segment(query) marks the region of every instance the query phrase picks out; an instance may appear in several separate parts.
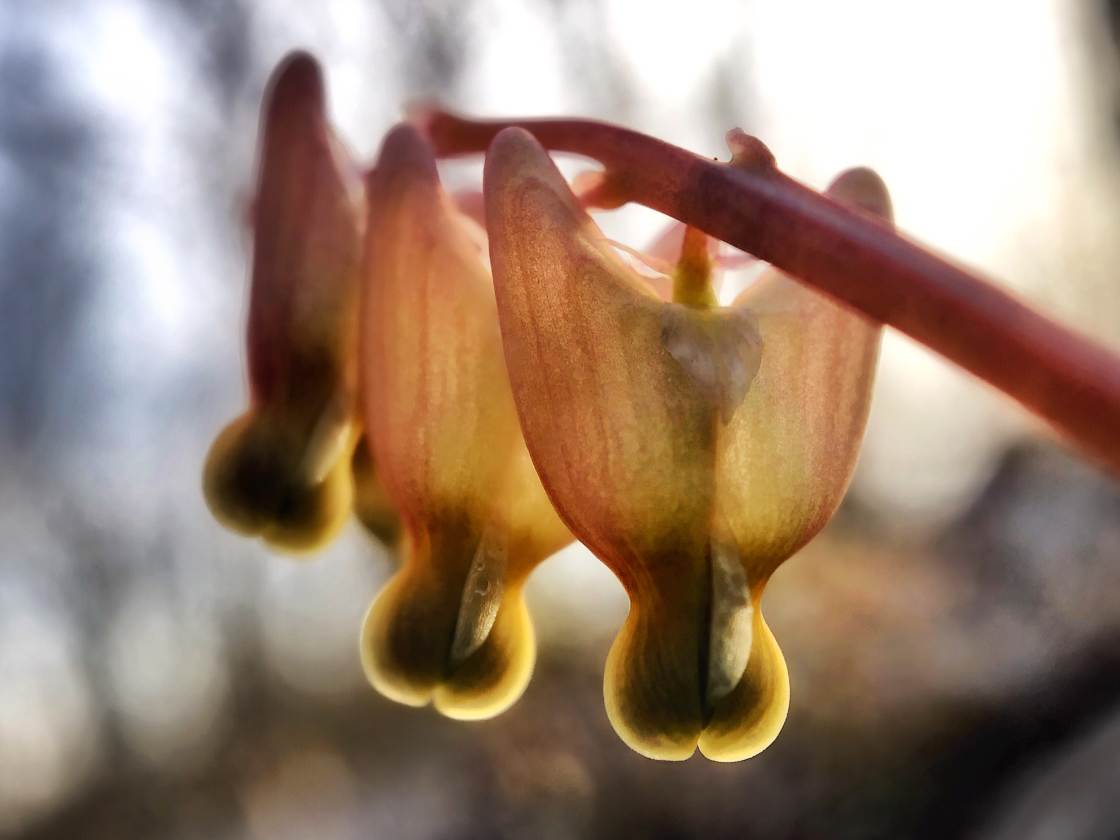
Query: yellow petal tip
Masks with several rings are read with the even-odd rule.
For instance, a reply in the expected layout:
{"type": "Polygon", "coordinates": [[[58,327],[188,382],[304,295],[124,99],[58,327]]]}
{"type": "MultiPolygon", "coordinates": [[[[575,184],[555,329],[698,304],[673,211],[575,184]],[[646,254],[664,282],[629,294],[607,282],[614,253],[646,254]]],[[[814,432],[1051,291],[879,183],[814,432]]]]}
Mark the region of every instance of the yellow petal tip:
{"type": "Polygon", "coordinates": [[[319,478],[309,478],[299,459],[300,449],[276,422],[250,411],[225,427],[211,446],[203,472],[203,493],[211,512],[220,523],[231,530],[246,536],[259,537],[273,548],[293,554],[304,554],[315,550],[331,540],[345,522],[351,508],[352,490],[348,459],[340,459],[319,478]]]}
{"type": "Polygon", "coordinates": [[[702,673],[714,663],[702,664],[697,649],[704,634],[689,632],[689,628],[659,608],[632,611],[608,658],[604,682],[604,699],[609,720],[621,740],[638,754],[657,760],[681,761],[689,758],[698,750],[708,759],[720,762],[738,762],[759,754],[775,741],[788,714],[789,696],[788,674],[781,652],[757,609],[750,610],[752,631],[739,637],[749,646],[739,663],[746,662],[740,678],[727,693],[715,698],[711,690],[711,675],[702,673]]]}
{"type": "Polygon", "coordinates": [[[392,578],[371,605],[364,620],[360,640],[360,652],[364,673],[373,687],[387,699],[410,706],[432,705],[444,716],[459,720],[485,720],[501,714],[519,699],[529,682],[535,661],[535,637],[527,609],[519,590],[505,593],[484,639],[461,659],[454,654],[459,608],[456,597],[407,567],[392,578]]]}

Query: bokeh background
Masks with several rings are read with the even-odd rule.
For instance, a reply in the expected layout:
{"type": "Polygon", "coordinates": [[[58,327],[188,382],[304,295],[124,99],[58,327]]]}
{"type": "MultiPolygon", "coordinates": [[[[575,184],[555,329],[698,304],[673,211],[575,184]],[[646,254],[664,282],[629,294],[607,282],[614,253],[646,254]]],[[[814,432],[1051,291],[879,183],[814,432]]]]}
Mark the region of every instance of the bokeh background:
{"type": "MultiPolygon", "coordinates": [[[[1120,485],[1069,453],[1007,400],[895,334],[885,342],[870,430],[852,493],[830,528],[779,572],[767,593],[767,613],[790,665],[794,696],[786,731],[766,754],[740,765],[652,763],[631,753],[611,733],[601,702],[601,665],[627,607],[622,589],[582,548],[567,549],[536,572],[529,591],[541,638],[537,672],[524,698],[500,719],[466,726],[388,703],[363,684],[355,643],[361,614],[392,568],[390,555],[354,525],[314,562],[295,563],[222,531],[204,510],[199,470],[212,434],[242,406],[247,227],[259,100],[268,72],[290,47],[310,47],[327,67],[334,121],[354,151],[368,160],[407,100],[429,96],[482,115],[569,113],[619,121],[714,157],[732,125],[762,136],[787,172],[819,188],[848,165],[873,165],[892,188],[899,227],[997,278],[1042,309],[1120,348],[1120,3],[1097,0],[847,0],[689,0],[688,4],[579,0],[320,0],[4,0],[0,5],[0,836],[47,838],[919,837],[1110,838],[1120,837],[1120,485]]],[[[612,236],[640,247],[663,221],[631,209],[605,219],[612,236]]],[[[478,176],[478,162],[449,169],[453,183],[478,176]]]]}

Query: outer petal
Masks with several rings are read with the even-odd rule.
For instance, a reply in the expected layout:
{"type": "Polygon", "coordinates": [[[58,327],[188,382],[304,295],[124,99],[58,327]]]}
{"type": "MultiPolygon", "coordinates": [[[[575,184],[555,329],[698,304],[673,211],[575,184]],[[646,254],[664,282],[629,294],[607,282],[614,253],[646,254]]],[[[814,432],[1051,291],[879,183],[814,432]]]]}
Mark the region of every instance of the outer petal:
{"type": "Polygon", "coordinates": [[[401,513],[407,533],[407,562],[371,608],[363,633],[363,660],[372,683],[385,694],[402,702],[420,704],[432,699],[441,711],[455,717],[486,717],[501,711],[521,694],[534,661],[532,632],[519,590],[527,574],[538,562],[570,540],[539,483],[521,439],[502,354],[491,281],[469,220],[456,209],[440,187],[431,151],[415,129],[402,125],[388,135],[369,185],[371,216],[363,323],[363,366],[368,428],[386,491],[401,513]]]}
{"type": "MultiPolygon", "coordinates": [[[[747,758],[764,749],[779,733],[788,707],[788,679],[782,655],[760,612],[759,603],[763,586],[778,565],[814,537],[833,515],[845,492],[854,469],[867,418],[882,327],[772,268],[738,297],[733,307],[750,311],[756,319],[764,350],[761,365],[741,406],[730,419],[719,448],[717,478],[720,489],[715,521],[717,537],[741,558],[752,592],[754,630],[749,662],[741,681],[716,705],[698,746],[711,759],[731,761],[747,758]]],[[[844,172],[828,190],[829,196],[891,220],[891,207],[886,187],[875,173],[863,168],[844,172]]]]}
{"type": "Polygon", "coordinates": [[[258,192],[255,207],[252,283],[248,331],[248,359],[251,402],[249,410],[220,433],[208,457],[204,475],[204,492],[215,516],[227,526],[249,535],[258,535],[277,547],[294,550],[311,549],[332,536],[348,514],[351,494],[349,457],[356,437],[354,351],[356,344],[355,317],[364,215],[360,179],[327,125],[321,73],[312,57],[301,53],[290,56],[276,71],[265,98],[258,192]]]}
{"type": "Polygon", "coordinates": [[[705,518],[711,504],[712,417],[696,383],[662,344],[662,333],[673,328],[671,308],[663,305],[635,272],[623,263],[575,199],[550,159],[527,133],[510,129],[498,136],[487,155],[485,179],[491,257],[507,362],[523,430],[541,478],[564,519],[596,554],[609,561],[628,587],[640,585],[646,570],[634,561],[651,553],[702,554],[709,538],[705,518]]]}
{"type": "MultiPolygon", "coordinates": [[[[722,434],[717,473],[720,491],[717,519],[722,538],[734,544],[742,556],[750,559],[751,580],[765,580],[777,565],[810,540],[830,518],[844,495],[856,462],[868,413],[882,328],[856,312],[772,268],[735,300],[734,308],[753,313],[764,348],[762,364],[743,403],[722,434]]],[[[871,170],[855,169],[837,178],[827,194],[890,219],[891,209],[885,185],[871,170]]]]}
{"type": "MultiPolygon", "coordinates": [[[[817,325],[827,336],[823,355],[840,353],[835,384],[815,372],[806,380],[798,368],[816,334],[774,324],[766,307],[703,311],[657,302],[630,268],[620,261],[574,199],[544,151],[527,133],[509,129],[495,138],[486,163],[487,218],[506,358],[527,444],[552,501],[571,528],[619,576],[631,596],[631,613],[609,656],[604,688],[608,712],[619,735],[638,752],[658,758],[687,758],[698,744],[712,758],[732,760],[756,753],[777,735],[788,706],[788,679],[782,657],[758,609],[763,585],[775,566],[824,523],[847,480],[866,409],[866,392],[844,405],[845,420],[833,427],[813,421],[807,431],[820,440],[771,453],[772,439],[796,441],[806,406],[793,397],[831,399],[835,388],[866,389],[874,357],[862,333],[853,338],[837,327],[830,302],[817,300],[778,297],[778,309],[792,305],[796,317],[818,314],[817,325]],[[757,518],[738,507],[761,477],[754,464],[785,468],[780,477],[812,477],[766,503],[757,518]],[[834,454],[825,454],[832,433],[846,435],[834,454]]],[[[814,403],[810,417],[827,414],[823,404],[814,403]]]]}
{"type": "Polygon", "coordinates": [[[744,326],[736,313],[694,313],[660,302],[631,268],[622,262],[572,196],[550,159],[527,133],[511,131],[500,133],[488,153],[485,176],[491,254],[507,361],[526,440],[541,478],[559,512],[575,533],[617,574],[631,596],[631,612],[608,660],[605,690],[608,712],[617,731],[635,750],[654,757],[685,758],[694,750],[706,716],[705,675],[709,630],[706,615],[710,592],[710,515],[716,498],[713,477],[721,371],[709,361],[708,346],[744,326]]]}

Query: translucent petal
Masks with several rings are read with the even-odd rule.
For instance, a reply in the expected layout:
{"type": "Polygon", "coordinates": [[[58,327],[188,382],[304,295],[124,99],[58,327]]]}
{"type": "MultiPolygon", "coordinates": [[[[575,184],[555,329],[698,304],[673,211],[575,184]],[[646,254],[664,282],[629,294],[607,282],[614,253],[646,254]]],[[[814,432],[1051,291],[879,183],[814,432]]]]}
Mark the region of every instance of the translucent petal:
{"type": "MultiPolygon", "coordinates": [[[[734,544],[751,567],[751,580],[764,580],[786,558],[810,540],[832,516],[847,487],[855,465],[868,413],[882,326],[772,268],[739,296],[732,307],[753,314],[764,348],[760,367],[742,404],[721,434],[716,479],[720,488],[716,520],[720,537],[734,544]]],[[[863,169],[846,172],[830,188],[828,194],[847,203],[862,206],[890,217],[886,188],[876,174],[863,169]]]]}
{"type": "Polygon", "coordinates": [[[549,158],[527,133],[502,132],[487,155],[485,179],[491,257],[507,362],[523,430],[538,471],[555,504],[575,533],[631,587],[643,569],[627,560],[655,552],[691,556],[704,554],[708,536],[704,521],[712,495],[710,456],[714,430],[710,408],[698,394],[703,386],[693,380],[662,342],[665,331],[673,332],[669,306],[663,305],[640,277],[617,257],[613,248],[575,200],[549,158]]]}
{"type": "Polygon", "coordinates": [[[525,132],[508,130],[495,138],[486,162],[487,221],[506,359],[527,445],[552,501],[571,528],[618,576],[631,596],[631,612],[609,655],[604,687],[608,713],[620,736],[638,751],[657,758],[684,759],[697,747],[716,760],[742,759],[763,749],[779,732],[789,703],[785,663],[759,609],[763,587],[776,566],[817,531],[836,507],[851,472],[866,413],[879,328],[775,273],[726,309],[694,309],[657,301],[630,267],[621,261],[576,201],[543,149],[525,132]]]}
{"type": "Polygon", "coordinates": [[[570,540],[540,485],[522,441],[502,354],[492,283],[471,222],[456,209],[441,188],[430,148],[413,128],[402,125],[388,135],[369,185],[371,218],[363,322],[363,374],[367,427],[385,487],[407,530],[405,564],[372,606],[363,633],[363,660],[373,685],[392,698],[418,705],[431,699],[442,712],[455,717],[486,717],[510,705],[522,691],[532,666],[533,639],[520,589],[531,568],[570,540]]]}
{"type": "Polygon", "coordinates": [[[276,547],[292,550],[311,550],[332,536],[350,511],[349,459],[356,439],[355,318],[364,216],[360,177],[333,136],[327,122],[321,73],[312,57],[298,52],[286,59],[276,71],[265,98],[257,196],[254,205],[254,246],[248,336],[250,408],[220,434],[207,459],[203,489],[212,511],[226,526],[248,535],[258,535],[276,547]]]}

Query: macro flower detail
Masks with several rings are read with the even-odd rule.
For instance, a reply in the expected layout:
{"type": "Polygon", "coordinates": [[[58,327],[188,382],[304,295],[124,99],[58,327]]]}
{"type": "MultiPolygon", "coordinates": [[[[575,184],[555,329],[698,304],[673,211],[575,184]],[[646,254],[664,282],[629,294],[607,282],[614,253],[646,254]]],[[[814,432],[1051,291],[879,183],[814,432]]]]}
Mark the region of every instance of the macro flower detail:
{"type": "MultiPolygon", "coordinates": [[[[609,654],[603,691],[610,721],[624,741],[644,756],[684,760],[697,749],[714,760],[735,761],[757,754],[776,738],[788,711],[789,685],[784,659],[760,611],[762,591],[776,568],[821,530],[839,504],[852,473],[867,415],[882,326],[769,268],[727,308],[716,303],[702,234],[686,230],[671,303],[659,299],[644,277],[624,262],[581,206],[547,154],[529,133],[512,127],[497,135],[487,155],[484,179],[492,266],[506,360],[523,434],[541,480],[564,522],[618,577],[631,597],[630,613],[609,654]]],[[[828,195],[890,219],[889,198],[881,181],[870,170],[850,170],[835,181],[828,195]]],[[[733,166],[771,167],[768,152],[735,133],[733,166]]]]}
{"type": "Polygon", "coordinates": [[[563,118],[479,121],[428,107],[389,133],[365,180],[328,125],[321,72],[312,57],[297,52],[280,64],[266,92],[257,188],[248,337],[249,409],[219,433],[204,467],[204,492],[215,517],[234,530],[295,552],[326,543],[350,512],[400,556],[401,564],[367,610],[358,646],[367,678],[387,698],[468,720],[495,716],[519,698],[534,668],[535,636],[521,592],[535,566],[577,536],[614,573],[630,596],[630,611],[609,652],[604,677],[606,714],[623,741],[643,755],[676,761],[700,752],[719,762],[746,759],[769,746],[783,727],[791,695],[785,661],[760,609],[772,573],[825,527],[847,490],[863,436],[883,324],[898,327],[1016,397],[1088,451],[1115,466],[1118,452],[1096,416],[1115,416],[1119,393],[1095,374],[1116,369],[1111,355],[893,232],[887,188],[870,169],[846,171],[822,197],[779,171],[766,145],[738,130],[729,133],[730,163],[712,161],[615,125],[563,118]],[[636,201],[680,220],[644,254],[607,239],[587,214],[636,201]],[[443,192],[434,159],[487,151],[482,191],[443,192]],[[721,305],[712,274],[756,257],[772,263],[728,305],[721,305]],[[544,147],[597,159],[604,167],[565,182],[544,147]]]}
{"type": "Polygon", "coordinates": [[[365,529],[384,545],[390,548],[396,546],[400,533],[399,517],[381,481],[369,444],[368,436],[363,435],[355,447],[351,464],[353,483],[353,513],[365,529]]]}
{"type": "Polygon", "coordinates": [[[415,706],[431,702],[442,713],[453,718],[478,719],[498,714],[521,696],[536,657],[534,636],[521,588],[532,568],[572,539],[550,505],[522,441],[505,365],[491,277],[485,259],[485,233],[444,194],[428,142],[411,126],[401,125],[388,134],[367,185],[370,212],[362,309],[362,380],[366,428],[383,484],[403,523],[402,566],[377,597],[367,615],[360,640],[363,665],[372,684],[386,697],[415,706]]]}
{"type": "Polygon", "coordinates": [[[212,446],[204,471],[204,494],[215,517],[232,530],[261,538],[274,547],[292,551],[312,550],[332,537],[352,509],[351,455],[359,436],[356,370],[356,317],[365,211],[361,175],[328,126],[321,70],[312,57],[297,52],[276,70],[265,97],[257,193],[253,208],[253,253],[247,348],[250,407],[222,431],[212,446]]]}

